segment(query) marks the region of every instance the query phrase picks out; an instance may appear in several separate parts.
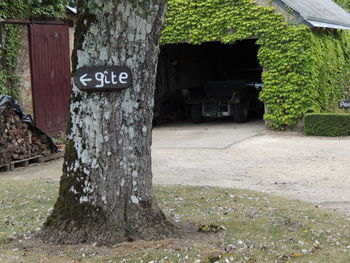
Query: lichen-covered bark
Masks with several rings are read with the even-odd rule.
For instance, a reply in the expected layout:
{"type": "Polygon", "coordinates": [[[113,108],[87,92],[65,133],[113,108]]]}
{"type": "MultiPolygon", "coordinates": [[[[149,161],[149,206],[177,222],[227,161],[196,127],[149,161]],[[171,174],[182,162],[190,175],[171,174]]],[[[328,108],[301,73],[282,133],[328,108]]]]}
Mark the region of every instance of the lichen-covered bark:
{"type": "MultiPolygon", "coordinates": [[[[86,9],[80,11],[81,16],[78,21],[76,37],[82,42],[75,45],[75,67],[106,65],[127,65],[132,71],[133,84],[131,88],[115,92],[83,92],[73,87],[70,109],[70,117],[69,134],[58,200],[40,235],[43,240],[47,242],[71,244],[85,242],[111,243],[139,239],[152,239],[170,235],[173,228],[155,202],[152,187],[151,156],[152,112],[157,60],[159,49],[159,38],[165,10],[165,0],[149,0],[150,12],[144,10],[145,6],[139,7],[138,1],[112,0],[107,3],[101,0],[95,1],[102,9],[93,16],[87,15],[86,9]]],[[[86,7],[86,1],[80,0],[78,8],[86,7]]]]}

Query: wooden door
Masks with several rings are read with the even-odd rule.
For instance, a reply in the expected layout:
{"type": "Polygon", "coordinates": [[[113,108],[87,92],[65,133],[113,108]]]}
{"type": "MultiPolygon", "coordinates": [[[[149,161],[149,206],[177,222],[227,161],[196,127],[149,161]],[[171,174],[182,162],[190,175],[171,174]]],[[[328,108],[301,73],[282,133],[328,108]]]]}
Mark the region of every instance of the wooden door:
{"type": "Polygon", "coordinates": [[[33,24],[30,26],[31,38],[32,81],[33,87],[34,112],[36,125],[45,132],[51,134],[64,131],[67,123],[70,92],[71,93],[69,45],[69,32],[68,26],[62,25],[45,25],[33,24]]]}

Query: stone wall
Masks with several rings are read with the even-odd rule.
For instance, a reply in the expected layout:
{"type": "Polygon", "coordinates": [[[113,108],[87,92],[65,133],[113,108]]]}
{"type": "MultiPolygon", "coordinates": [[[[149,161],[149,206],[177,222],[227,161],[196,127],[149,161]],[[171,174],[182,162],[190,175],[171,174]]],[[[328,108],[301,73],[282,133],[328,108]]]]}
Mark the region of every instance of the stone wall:
{"type": "MultiPolygon", "coordinates": [[[[71,58],[74,47],[74,42],[75,26],[76,18],[71,16],[70,15],[69,19],[74,22],[74,26],[73,27],[69,27],[69,40],[70,44],[69,42],[70,50],[70,56],[71,58]]],[[[72,60],[70,60],[71,62],[72,64],[72,60]]]]}
{"type": "Polygon", "coordinates": [[[31,72],[30,49],[28,27],[28,25],[20,25],[20,31],[21,45],[19,50],[18,61],[16,72],[20,80],[19,84],[18,91],[19,96],[18,101],[26,115],[29,114],[34,118],[33,104],[32,87],[31,72]]]}

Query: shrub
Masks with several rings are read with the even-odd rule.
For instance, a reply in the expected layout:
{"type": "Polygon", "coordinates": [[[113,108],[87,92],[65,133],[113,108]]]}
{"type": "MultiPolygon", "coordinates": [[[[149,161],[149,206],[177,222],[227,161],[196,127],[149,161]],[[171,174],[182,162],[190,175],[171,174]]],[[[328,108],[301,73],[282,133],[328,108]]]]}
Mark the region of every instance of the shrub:
{"type": "Polygon", "coordinates": [[[350,114],[342,113],[310,113],[305,115],[304,120],[304,131],[305,135],[320,136],[329,136],[333,137],[344,136],[350,136],[350,114]]]}

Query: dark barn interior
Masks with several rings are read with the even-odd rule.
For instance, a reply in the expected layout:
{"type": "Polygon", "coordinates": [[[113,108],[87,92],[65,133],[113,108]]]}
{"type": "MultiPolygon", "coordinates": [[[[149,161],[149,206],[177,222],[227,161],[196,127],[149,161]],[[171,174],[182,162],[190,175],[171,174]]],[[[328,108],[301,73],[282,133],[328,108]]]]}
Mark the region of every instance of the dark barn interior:
{"type": "MultiPolygon", "coordinates": [[[[216,82],[225,83],[231,81],[243,81],[247,84],[254,83],[259,83],[256,94],[261,90],[262,83],[261,78],[262,69],[259,64],[257,56],[259,46],[255,44],[255,39],[238,41],[234,44],[224,44],[217,42],[210,42],[199,45],[181,44],[171,44],[162,46],[158,65],[157,86],[155,94],[155,124],[159,124],[179,120],[190,119],[191,106],[188,100],[189,96],[188,94],[203,90],[208,82],[216,82]]],[[[262,103],[258,102],[260,111],[255,111],[254,119],[258,114],[258,118],[262,118],[262,103]]]]}

